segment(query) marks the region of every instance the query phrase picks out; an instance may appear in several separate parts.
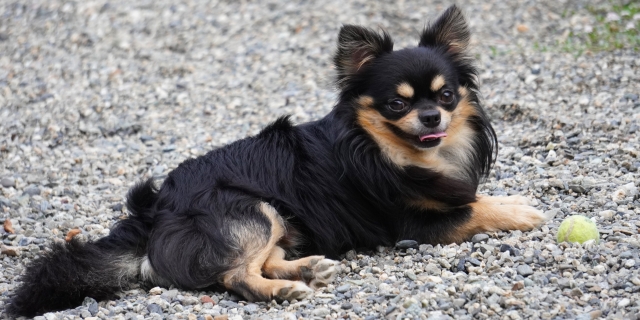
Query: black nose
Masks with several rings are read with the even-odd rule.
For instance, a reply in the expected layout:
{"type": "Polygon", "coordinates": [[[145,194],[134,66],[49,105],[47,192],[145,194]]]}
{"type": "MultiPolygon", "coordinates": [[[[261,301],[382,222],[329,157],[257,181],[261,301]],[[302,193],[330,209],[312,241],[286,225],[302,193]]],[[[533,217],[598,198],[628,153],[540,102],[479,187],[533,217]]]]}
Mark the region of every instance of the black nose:
{"type": "Polygon", "coordinates": [[[441,115],[439,111],[431,109],[432,110],[426,110],[419,113],[419,120],[427,127],[432,128],[436,127],[440,124],[441,120],[441,115]]]}

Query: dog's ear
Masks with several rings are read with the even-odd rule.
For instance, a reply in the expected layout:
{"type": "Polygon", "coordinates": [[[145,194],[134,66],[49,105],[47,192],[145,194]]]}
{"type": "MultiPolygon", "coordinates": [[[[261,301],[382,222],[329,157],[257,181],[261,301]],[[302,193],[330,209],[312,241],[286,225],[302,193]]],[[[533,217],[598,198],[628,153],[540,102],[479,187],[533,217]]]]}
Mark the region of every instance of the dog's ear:
{"type": "Polygon", "coordinates": [[[393,43],[389,35],[384,31],[380,34],[370,29],[353,25],[344,25],[339,32],[338,41],[338,47],[334,58],[334,62],[337,72],[337,82],[339,87],[343,87],[343,85],[349,78],[365,68],[366,65],[382,54],[392,52],[393,48],[393,43]]]}
{"type": "Polygon", "coordinates": [[[421,36],[419,46],[426,47],[434,47],[443,46],[447,48],[447,51],[455,55],[464,53],[470,41],[470,31],[463,13],[456,5],[452,5],[439,16],[436,21],[425,28],[421,36]]]}

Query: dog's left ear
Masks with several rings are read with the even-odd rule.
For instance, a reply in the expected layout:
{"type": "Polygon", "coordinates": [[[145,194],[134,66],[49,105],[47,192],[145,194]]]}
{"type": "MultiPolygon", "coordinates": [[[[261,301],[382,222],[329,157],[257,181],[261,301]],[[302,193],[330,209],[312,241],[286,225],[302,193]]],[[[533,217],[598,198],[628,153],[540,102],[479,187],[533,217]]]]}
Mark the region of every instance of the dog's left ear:
{"type": "Polygon", "coordinates": [[[426,27],[421,36],[419,46],[426,47],[434,47],[443,46],[447,48],[447,51],[455,55],[464,53],[470,41],[470,32],[464,15],[460,8],[453,4],[444,12],[439,16],[435,22],[426,27]]]}
{"type": "Polygon", "coordinates": [[[365,69],[368,64],[381,55],[393,51],[393,43],[389,35],[385,32],[380,34],[373,30],[355,25],[344,25],[339,32],[337,50],[334,57],[334,62],[337,72],[337,83],[339,87],[343,87],[345,82],[351,77],[365,69]]]}

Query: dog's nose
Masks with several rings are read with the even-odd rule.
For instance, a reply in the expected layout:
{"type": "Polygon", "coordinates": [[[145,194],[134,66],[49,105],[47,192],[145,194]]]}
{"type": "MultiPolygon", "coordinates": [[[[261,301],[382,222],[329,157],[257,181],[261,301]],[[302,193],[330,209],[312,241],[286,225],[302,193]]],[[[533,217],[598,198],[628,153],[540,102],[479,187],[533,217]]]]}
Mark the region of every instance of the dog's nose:
{"type": "Polygon", "coordinates": [[[427,110],[420,112],[419,116],[419,120],[427,127],[432,128],[436,127],[440,124],[441,120],[441,115],[439,110],[435,110],[431,109],[432,110],[427,110]]]}

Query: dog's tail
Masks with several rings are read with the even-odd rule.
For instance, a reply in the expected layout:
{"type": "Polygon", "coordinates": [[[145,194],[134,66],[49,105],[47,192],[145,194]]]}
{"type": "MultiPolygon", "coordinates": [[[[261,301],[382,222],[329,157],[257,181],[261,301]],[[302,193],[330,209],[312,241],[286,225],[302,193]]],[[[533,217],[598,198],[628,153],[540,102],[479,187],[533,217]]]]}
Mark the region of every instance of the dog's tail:
{"type": "Polygon", "coordinates": [[[66,309],[80,305],[86,296],[101,300],[111,298],[118,292],[128,287],[138,276],[153,222],[153,207],[156,202],[157,194],[152,179],[137,185],[130,190],[127,197],[127,207],[131,213],[129,217],[118,222],[112,229],[108,236],[93,242],[82,242],[75,239],[67,243],[54,243],[51,249],[28,265],[21,279],[23,283],[16,291],[5,311],[10,316],[33,316],[51,311],[66,309]]]}

